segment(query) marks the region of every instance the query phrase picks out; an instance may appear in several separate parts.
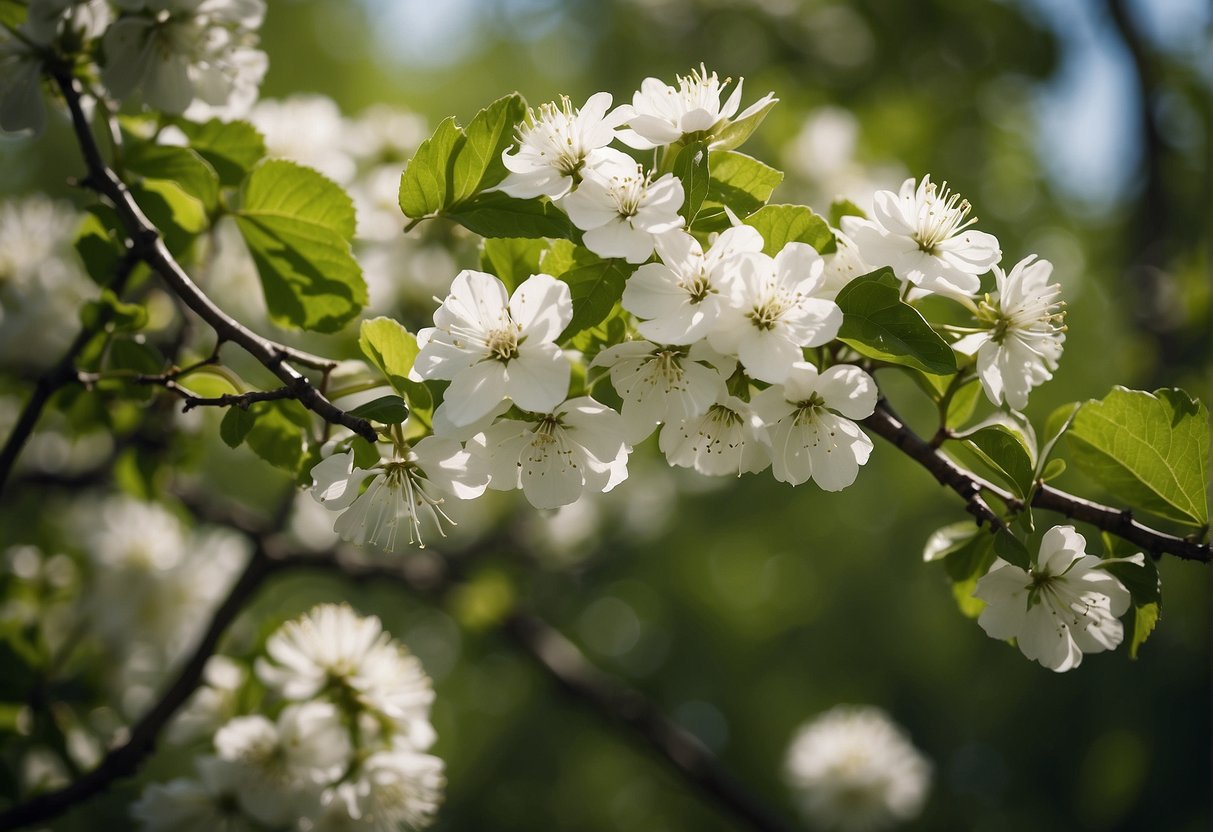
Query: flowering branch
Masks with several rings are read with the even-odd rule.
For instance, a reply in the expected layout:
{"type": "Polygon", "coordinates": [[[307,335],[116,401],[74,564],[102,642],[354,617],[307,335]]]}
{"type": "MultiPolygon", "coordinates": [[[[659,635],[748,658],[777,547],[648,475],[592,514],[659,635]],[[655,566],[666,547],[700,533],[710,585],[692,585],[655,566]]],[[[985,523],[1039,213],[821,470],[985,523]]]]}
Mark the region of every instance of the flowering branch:
{"type": "Polygon", "coordinates": [[[244,327],[219,308],[190,278],[165,246],[159,232],[143,213],[126,186],[113,170],[104,162],[81,105],[82,88],[80,82],[63,69],[56,69],[53,76],[63,94],[69,109],[74,129],[88,169],[88,176],[83,182],[112,203],[131,241],[131,251],[160,275],[174,293],[215,331],[220,340],[235,342],[278,377],[292,392],[291,396],[327,422],[345,426],[370,441],[375,441],[376,435],[370,423],[335,406],[305,377],[287,362],[328,372],[335,366],[335,362],[272,341],[244,327]]]}
{"type": "MultiPolygon", "coordinates": [[[[85,324],[58,362],[36,382],[35,389],[22,411],[17,422],[0,452],[0,494],[2,494],[20,452],[32,434],[44,408],[54,394],[63,387],[78,380],[75,361],[88,343],[111,322],[113,311],[109,306],[101,306],[91,325],[85,324]]],[[[139,258],[132,248],[118,263],[113,277],[108,288],[117,296],[121,294],[139,258]]]]}
{"type": "MultiPolygon", "coordinates": [[[[881,401],[873,414],[862,422],[866,427],[890,442],[929,471],[940,484],[950,488],[966,500],[968,510],[980,523],[987,522],[994,531],[1003,526],[1002,520],[984,500],[983,493],[995,497],[1013,511],[1023,509],[1023,502],[1006,490],[956,465],[934,446],[921,438],[897,418],[886,402],[881,401]]],[[[1155,557],[1167,554],[1183,559],[1207,563],[1213,560],[1209,543],[1180,537],[1156,530],[1137,521],[1131,512],[1104,505],[1073,495],[1044,483],[1037,483],[1030,505],[1091,524],[1138,546],[1155,557]]]]}
{"type": "Polygon", "coordinates": [[[220,638],[269,575],[281,565],[267,557],[264,551],[257,550],[221,604],[215,611],[205,632],[174,680],[145,715],[133,727],[127,741],[109,751],[98,766],[64,788],[40,795],[0,813],[0,832],[29,825],[44,823],[103,791],[115,781],[134,773],[143,760],[153,752],[160,735],[175,714],[199,685],[207,661],[213,654],[220,638]]]}

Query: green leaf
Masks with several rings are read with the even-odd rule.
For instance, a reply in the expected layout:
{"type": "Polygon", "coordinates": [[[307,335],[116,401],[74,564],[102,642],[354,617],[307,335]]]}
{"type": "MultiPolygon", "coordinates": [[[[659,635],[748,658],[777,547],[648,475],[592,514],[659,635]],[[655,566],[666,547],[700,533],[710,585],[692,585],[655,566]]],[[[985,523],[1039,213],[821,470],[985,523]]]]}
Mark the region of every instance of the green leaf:
{"type": "Polygon", "coordinates": [[[744,223],[757,229],[763,236],[765,243],[763,252],[774,257],[790,242],[805,243],[812,246],[820,253],[829,253],[836,248],[833,233],[823,219],[807,207],[795,205],[766,205],[745,219],[744,223]]]}
{"type": "Polygon", "coordinates": [[[245,443],[260,457],[271,464],[293,474],[297,472],[304,457],[306,436],[310,425],[308,411],[296,400],[280,400],[253,404],[248,411],[254,415],[253,423],[244,436],[245,443]]]}
{"type": "Polygon", "coordinates": [[[243,443],[256,420],[256,416],[248,410],[240,407],[229,407],[226,412],[220,424],[220,437],[231,448],[236,448],[243,443]]]}
{"type": "Polygon", "coordinates": [[[257,167],[246,181],[243,206],[235,218],[256,264],[272,319],[279,325],[323,332],[335,332],[360,312],[368,300],[367,288],[360,269],[351,252],[350,242],[356,226],[352,201],[340,187],[313,170],[282,160],[268,160],[257,167]]]}
{"type": "Polygon", "coordinates": [[[832,228],[841,228],[841,219],[845,216],[855,216],[861,219],[866,219],[866,215],[863,210],[849,200],[845,199],[836,199],[831,203],[829,211],[829,223],[832,228]]]}
{"type": "Polygon", "coordinates": [[[432,136],[422,142],[402,173],[399,191],[399,205],[406,216],[416,219],[437,213],[449,204],[448,196],[449,180],[448,172],[456,148],[467,139],[452,116],[440,123],[432,136]]]}
{"type": "Polygon", "coordinates": [[[724,210],[725,205],[738,217],[743,219],[765,205],[775,188],[783,179],[783,173],[749,156],[733,151],[713,151],[709,156],[710,177],[708,191],[694,227],[706,231],[723,230],[731,224],[724,210]]]}
{"type": "Polygon", "coordinates": [[[1130,593],[1136,606],[1161,602],[1161,584],[1156,562],[1142,553],[1129,558],[1115,558],[1106,560],[1100,567],[1116,577],[1130,593]]]}
{"type": "Polygon", "coordinates": [[[1043,482],[1048,482],[1060,476],[1067,469],[1067,463],[1062,459],[1058,458],[1049,460],[1038,475],[1038,479],[1043,482]]]}
{"type": "Polygon", "coordinates": [[[714,135],[711,144],[714,150],[725,151],[734,149],[744,143],[749,137],[761,124],[778,100],[773,98],[756,112],[749,115],[746,118],[731,122],[714,135]]]}
{"type": "Polygon", "coordinates": [[[575,230],[566,215],[545,199],[518,199],[499,192],[491,192],[479,195],[445,212],[444,215],[483,237],[537,238],[572,238],[575,230]]]}
{"type": "Polygon", "coordinates": [[[88,274],[98,285],[105,286],[114,278],[117,266],[125,251],[124,237],[113,209],[101,204],[90,207],[83,215],[74,240],[74,246],[81,259],[88,274]]]}
{"type": "Polygon", "coordinates": [[[706,142],[694,142],[683,147],[674,162],[672,174],[682,182],[684,194],[684,202],[680,212],[690,225],[705,200],[709,186],[709,154],[706,142]]]}
{"type": "Polygon", "coordinates": [[[218,202],[220,184],[218,175],[214,168],[193,149],[185,147],[139,143],[129,149],[125,160],[126,168],[147,179],[170,181],[179,186],[184,192],[198,200],[208,212],[214,210],[218,202]]]}
{"type": "Polygon", "coordinates": [[[987,604],[973,595],[980,576],[975,575],[967,579],[952,583],[952,593],[960,612],[966,617],[972,619],[977,619],[987,604]]]}
{"type": "Polygon", "coordinates": [[[1116,387],[1104,399],[1087,401],[1074,418],[1066,437],[1075,465],[1103,487],[1132,506],[1178,522],[1199,527],[1208,525],[1209,415],[1204,405],[1179,389],[1164,389],[1149,393],[1116,387]]]}
{"type": "Polygon", "coordinates": [[[146,307],[141,304],[122,302],[112,290],[104,288],[97,300],[86,302],[80,311],[81,321],[86,329],[100,329],[107,326],[118,332],[137,331],[147,325],[148,315],[146,307]]]}
{"type": "Polygon", "coordinates": [[[165,359],[161,352],[145,342],[128,338],[116,338],[109,345],[107,357],[108,369],[151,375],[159,374],[164,369],[165,359]]]}
{"type": "Polygon", "coordinates": [[[211,165],[223,186],[238,186],[266,153],[264,138],[251,123],[243,121],[226,122],[215,119],[199,124],[179,119],[173,123],[186,134],[190,147],[211,165]]]}
{"type": "Polygon", "coordinates": [[[994,535],[981,531],[963,545],[955,549],[942,558],[945,569],[952,581],[959,582],[978,579],[987,573],[995,558],[994,545],[994,535]]]}
{"type": "Polygon", "coordinates": [[[1132,616],[1129,620],[1129,630],[1127,634],[1129,643],[1129,657],[1136,660],[1140,649],[1152,633],[1161,617],[1161,603],[1151,603],[1134,607],[1132,616]]]}
{"type": "Polygon", "coordinates": [[[362,321],[359,338],[359,346],[370,363],[381,371],[392,386],[399,392],[405,392],[408,377],[419,350],[416,337],[397,321],[386,316],[362,321]]]}
{"type": "Polygon", "coordinates": [[[982,387],[977,379],[973,378],[959,387],[953,394],[949,401],[945,419],[947,428],[953,430],[962,426],[971,418],[982,395],[982,387]]]}
{"type": "Polygon", "coordinates": [[[498,184],[505,176],[507,172],[501,160],[502,154],[514,141],[514,128],[526,114],[526,105],[521,96],[515,93],[498,100],[477,114],[464,131],[466,140],[458,146],[453,162],[450,193],[447,205],[460,202],[487,188],[498,184]]]}
{"type": "Polygon", "coordinates": [[[201,203],[187,193],[174,182],[163,180],[143,180],[142,182],[130,183],[129,191],[153,225],[160,231],[166,247],[175,255],[180,255],[186,251],[197,236],[207,228],[209,223],[207,215],[201,203]]]}
{"type": "Polygon", "coordinates": [[[28,7],[25,2],[18,2],[18,0],[0,0],[0,26],[5,26],[15,28],[26,22],[28,14],[28,7]]]}
{"type": "Polygon", "coordinates": [[[569,325],[559,337],[557,341],[563,341],[586,329],[597,325],[606,319],[622,295],[627,278],[637,267],[619,259],[610,259],[575,268],[560,275],[559,279],[568,284],[572,298],[573,314],[569,325]]]}
{"type": "Polygon", "coordinates": [[[1015,423],[1008,417],[997,415],[969,430],[955,435],[959,439],[1008,484],[1021,499],[1028,499],[1034,485],[1036,468],[1035,464],[1036,454],[1034,437],[1028,435],[1025,428],[1015,423]]]}
{"type": "Polygon", "coordinates": [[[408,409],[405,402],[399,395],[385,395],[360,406],[349,412],[353,415],[376,422],[387,424],[402,424],[408,417],[408,409]]]}
{"type": "Polygon", "coordinates": [[[505,285],[511,291],[530,276],[540,271],[540,260],[548,249],[548,244],[543,239],[511,238],[490,238],[484,240],[481,250],[481,265],[482,269],[497,276],[505,285]]]}
{"type": "Polygon", "coordinates": [[[177,384],[196,395],[205,398],[217,398],[224,395],[237,395],[243,392],[243,387],[238,376],[229,368],[221,366],[204,366],[179,379],[177,384]]]}
{"type": "Polygon", "coordinates": [[[1031,569],[1031,557],[1027,548],[1021,540],[1010,532],[1004,529],[998,532],[994,537],[994,552],[1005,561],[1026,571],[1031,569]]]}
{"type": "Polygon", "coordinates": [[[970,544],[974,538],[983,532],[972,520],[966,520],[953,523],[940,528],[931,535],[924,548],[923,555],[923,562],[932,562],[940,560],[970,544]]]}
{"type": "Polygon", "coordinates": [[[540,259],[540,268],[542,272],[554,277],[558,277],[575,268],[601,262],[601,258],[591,252],[587,249],[568,240],[558,239],[551,242],[548,249],[543,253],[540,259]]]}
{"type": "Polygon", "coordinates": [[[950,347],[930,326],[918,311],[900,300],[900,284],[891,270],[886,267],[853,280],[841,290],[836,301],[845,316],[837,338],[865,356],[937,375],[949,375],[956,372],[955,357],[950,347]]]}

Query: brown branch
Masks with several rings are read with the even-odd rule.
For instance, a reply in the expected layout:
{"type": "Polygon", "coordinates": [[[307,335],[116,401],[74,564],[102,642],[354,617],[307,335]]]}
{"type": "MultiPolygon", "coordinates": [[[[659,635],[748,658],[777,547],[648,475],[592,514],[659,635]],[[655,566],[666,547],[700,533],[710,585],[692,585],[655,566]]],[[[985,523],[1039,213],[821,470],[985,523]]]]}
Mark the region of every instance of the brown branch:
{"type": "MultiPolygon", "coordinates": [[[[956,465],[934,446],[925,441],[899,420],[882,399],[872,416],[863,421],[864,426],[890,442],[929,471],[939,483],[951,489],[966,500],[968,510],[981,522],[990,522],[994,529],[1003,524],[981,497],[984,492],[1005,503],[1012,512],[1022,509],[1023,502],[1006,490],[956,465]]],[[[1038,483],[1033,492],[1031,505],[1098,527],[1138,546],[1154,557],[1169,554],[1182,559],[1209,563],[1212,559],[1209,543],[1180,537],[1151,528],[1136,520],[1131,512],[1104,505],[1073,495],[1044,483],[1038,483]]]]}
{"type": "MultiPolygon", "coordinates": [[[[100,305],[92,325],[84,325],[58,362],[37,380],[34,390],[22,411],[16,424],[0,450],[0,495],[4,491],[17,459],[33,432],[47,403],[58,390],[77,380],[76,360],[91,340],[105,329],[112,319],[112,308],[107,305],[100,305]]],[[[139,258],[131,249],[118,263],[108,288],[116,296],[120,296],[139,258]]]]}
{"type": "Polygon", "coordinates": [[[268,576],[281,565],[259,550],[254,553],[246,567],[216,611],[194,650],[173,681],[152,707],[135,725],[126,741],[108,752],[96,767],[64,788],[37,796],[0,813],[0,832],[30,825],[45,823],[104,790],[117,780],[132,775],[144,759],[153,752],[160,735],[175,714],[199,685],[206,663],[213,654],[222,635],[268,576]]]}
{"type": "Polygon", "coordinates": [[[81,106],[82,89],[80,83],[65,69],[55,69],[54,78],[62,92],[69,109],[74,129],[88,169],[87,185],[112,203],[131,242],[131,250],[154,270],[185,304],[215,331],[220,340],[236,343],[273,373],[287,386],[297,391],[296,399],[327,422],[343,425],[372,442],[377,439],[369,421],[352,415],[334,405],[288,362],[320,370],[332,369],[335,362],[288,347],[266,338],[248,329],[229,316],[203,293],[169,252],[156,228],[146,217],[123,182],[102,158],[81,106]]]}

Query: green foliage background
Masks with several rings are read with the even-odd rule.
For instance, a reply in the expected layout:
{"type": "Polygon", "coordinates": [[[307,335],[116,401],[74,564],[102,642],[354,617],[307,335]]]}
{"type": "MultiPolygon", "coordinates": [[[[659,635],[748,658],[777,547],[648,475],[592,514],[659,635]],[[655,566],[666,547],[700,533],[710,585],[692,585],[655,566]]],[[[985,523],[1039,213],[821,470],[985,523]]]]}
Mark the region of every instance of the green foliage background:
{"type": "MultiPolygon", "coordinates": [[[[528,562],[509,551],[481,569],[468,590],[438,608],[383,587],[290,576],[263,593],[232,639],[242,645],[317,601],[345,598],[363,613],[375,613],[422,658],[436,681],[437,753],[448,762],[449,793],[437,830],[727,830],[737,826],[691,793],[623,733],[576,707],[490,629],[496,610],[516,597],[548,616],[604,667],[623,675],[706,742],[756,791],[792,813],[780,776],[784,749],[800,722],[841,701],[887,708],[937,766],[930,802],[916,829],[1200,830],[1209,828],[1209,568],[1167,559],[1162,563],[1163,623],[1135,663],[1125,652],[1088,657],[1078,671],[1055,675],[992,640],[956,610],[943,569],[921,563],[920,550],[933,529],[959,518],[960,505],[924,472],[880,441],[855,487],[836,495],[753,476],[679,498],[671,527],[649,541],[604,533],[592,551],[528,562]]],[[[861,123],[860,158],[871,163],[902,161],[911,175],[944,178],[970,199],[1012,263],[1033,250],[1055,260],[1069,308],[1067,351],[1055,379],[1032,395],[1038,430],[1057,404],[1105,394],[1111,385],[1182,387],[1208,400],[1207,82],[1178,55],[1149,50],[1153,94],[1184,103],[1198,117],[1196,141],[1164,143],[1140,161],[1129,195],[1098,207],[1079,203],[1050,182],[1037,148],[1032,90],[1059,71],[1067,46],[1024,5],[987,0],[827,3],[658,2],[482,3],[475,10],[485,20],[477,47],[452,65],[426,69],[390,59],[373,33],[387,4],[274,0],[261,37],[272,62],[263,97],[311,90],[331,95],[349,114],[379,100],[423,112],[432,124],[453,113],[465,124],[476,110],[516,89],[533,105],[567,92],[576,102],[603,88],[623,101],[647,74],[667,79],[699,63],[746,81],[746,103],[772,88],[782,99],[746,151],[776,166],[809,109],[830,103],[851,109],[861,123]],[[1142,207],[1151,194],[1164,194],[1163,221],[1142,207]],[[1143,281],[1143,268],[1163,271],[1167,293],[1143,281]],[[1134,313],[1166,303],[1166,324],[1134,313]]],[[[0,188],[68,193],[63,176],[79,171],[78,155],[64,129],[36,141],[4,147],[0,188]]],[[[245,450],[229,451],[214,436],[205,450],[186,453],[214,487],[267,506],[286,484],[245,450]]],[[[137,785],[127,784],[55,825],[62,829],[120,828],[137,785]]],[[[0,510],[0,538],[38,512],[32,495],[17,493],[0,510]]],[[[790,178],[772,201],[808,200],[823,211],[830,196],[790,178]]],[[[896,396],[925,405],[905,414],[926,426],[926,399],[885,375],[896,396]]],[[[149,776],[166,777],[186,764],[167,752],[151,765],[149,776]]],[[[1067,473],[1061,483],[1097,498],[1099,486],[1067,473]]],[[[620,489],[643,493],[647,482],[639,473],[620,489]]],[[[353,356],[353,340],[333,342],[353,356]]],[[[444,234],[426,224],[413,233],[444,234]]]]}

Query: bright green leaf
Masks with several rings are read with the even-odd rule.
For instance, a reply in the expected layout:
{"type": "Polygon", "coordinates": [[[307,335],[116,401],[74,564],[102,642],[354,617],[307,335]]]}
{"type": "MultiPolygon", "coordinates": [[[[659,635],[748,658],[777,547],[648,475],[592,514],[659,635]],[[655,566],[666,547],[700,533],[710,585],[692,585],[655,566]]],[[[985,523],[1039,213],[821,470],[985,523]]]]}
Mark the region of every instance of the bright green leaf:
{"type": "Polygon", "coordinates": [[[381,371],[392,386],[399,392],[405,392],[408,377],[419,350],[415,336],[397,321],[386,316],[362,321],[359,338],[359,346],[370,363],[381,371]]]}
{"type": "Polygon", "coordinates": [[[232,370],[223,366],[204,366],[177,380],[178,384],[195,395],[204,398],[216,398],[226,395],[237,395],[243,392],[243,387],[239,379],[232,370]]]}
{"type": "Polygon", "coordinates": [[[218,175],[212,165],[191,148],[175,146],[138,143],[129,149],[124,163],[128,169],[147,179],[171,181],[178,185],[185,192],[199,201],[208,212],[217,206],[220,184],[218,175]]]}
{"type": "Polygon", "coordinates": [[[1030,495],[1035,479],[1035,464],[1036,454],[1034,437],[1027,432],[1031,429],[1017,424],[1007,417],[995,416],[969,430],[955,435],[988,466],[1010,485],[1020,499],[1025,499],[1030,495]]]}
{"type": "Polygon", "coordinates": [[[684,194],[684,202],[680,211],[689,223],[693,221],[705,199],[709,188],[709,153],[705,142],[694,142],[681,148],[673,166],[673,173],[682,183],[684,194]]]}
{"type": "Polygon", "coordinates": [[[731,151],[714,151],[708,155],[710,172],[708,191],[694,226],[698,230],[711,231],[722,230],[730,226],[730,221],[724,210],[725,205],[739,218],[744,219],[765,205],[775,188],[783,179],[783,173],[747,155],[731,151]]]}
{"type": "Polygon", "coordinates": [[[573,307],[572,319],[558,340],[562,341],[604,321],[621,298],[627,278],[637,267],[619,259],[611,259],[575,268],[560,275],[559,279],[569,285],[573,307]]]}
{"type": "Polygon", "coordinates": [[[1074,418],[1066,435],[1075,465],[1110,492],[1132,506],[1178,522],[1196,526],[1208,525],[1209,416],[1205,405],[1177,389],[1160,389],[1153,394],[1116,387],[1103,399],[1086,402],[1074,418]]]}
{"type": "Polygon", "coordinates": [[[360,312],[368,300],[367,287],[349,246],[356,226],[353,205],[347,194],[338,186],[311,169],[278,159],[259,164],[246,182],[243,206],[235,218],[256,264],[272,319],[279,325],[323,332],[335,332],[360,312]]]}
{"type": "Polygon", "coordinates": [[[507,172],[501,160],[502,153],[514,142],[515,125],[526,115],[526,105],[521,96],[515,93],[498,100],[477,114],[464,131],[466,139],[458,148],[453,160],[450,193],[443,207],[463,201],[484,189],[498,184],[505,176],[507,172]]]}
{"type": "Polygon", "coordinates": [[[113,209],[101,204],[92,206],[84,213],[75,237],[74,245],[90,277],[99,285],[108,285],[114,278],[117,266],[125,252],[124,237],[113,209]]]}
{"type": "Polygon", "coordinates": [[[173,123],[186,134],[190,147],[211,165],[219,177],[221,184],[227,186],[238,186],[250,171],[266,154],[264,138],[250,123],[243,121],[226,122],[214,119],[200,125],[179,118],[173,123]]]}
{"type": "Polygon", "coordinates": [[[1127,636],[1129,643],[1129,655],[1131,659],[1137,659],[1141,647],[1153,632],[1161,617],[1161,603],[1151,603],[1134,607],[1132,616],[1128,619],[1129,626],[1127,636]]]}
{"type": "Polygon", "coordinates": [[[884,268],[855,279],[842,289],[835,300],[845,315],[838,338],[865,356],[938,375],[948,375],[956,372],[955,358],[951,348],[931,327],[917,310],[900,300],[900,283],[889,268],[884,268]]]}
{"type": "Polygon", "coordinates": [[[304,457],[306,437],[310,424],[309,412],[296,400],[280,400],[253,404],[248,411],[254,415],[254,421],[244,437],[245,443],[260,457],[271,464],[293,474],[297,472],[304,457]]]}
{"type": "Polygon", "coordinates": [[[160,232],[167,248],[176,256],[186,251],[198,235],[208,227],[209,221],[202,204],[173,182],[164,180],[145,180],[129,184],[129,190],[147,217],[160,232]]]}
{"type": "Polygon", "coordinates": [[[350,412],[352,415],[385,424],[401,424],[407,419],[409,412],[404,400],[396,395],[385,395],[359,406],[350,412]]]}
{"type": "Polygon", "coordinates": [[[484,240],[481,250],[481,268],[497,276],[511,291],[530,276],[540,271],[540,260],[548,249],[548,243],[541,239],[513,238],[489,238],[484,240]]]}
{"type": "Polygon", "coordinates": [[[449,204],[449,171],[456,149],[467,139],[452,116],[440,123],[432,136],[422,142],[402,173],[399,191],[399,205],[406,216],[416,219],[437,213],[449,204]]]}
{"type": "Polygon", "coordinates": [[[805,243],[812,246],[820,253],[828,253],[836,248],[833,233],[823,219],[807,207],[795,205],[765,205],[745,219],[745,224],[753,227],[761,233],[765,242],[763,252],[774,257],[790,242],[805,243]]]}
{"type": "Polygon", "coordinates": [[[601,258],[591,252],[587,249],[568,240],[558,239],[552,241],[540,259],[541,272],[557,278],[574,268],[600,262],[601,258]]]}
{"type": "Polygon", "coordinates": [[[855,216],[861,219],[866,219],[866,215],[863,210],[849,200],[845,199],[836,199],[831,203],[829,211],[829,224],[834,228],[841,228],[841,219],[845,216],[855,216]]]}
{"type": "Polygon", "coordinates": [[[761,124],[778,100],[773,98],[758,110],[742,119],[731,122],[714,135],[711,142],[713,150],[724,151],[731,150],[743,144],[761,124]]]}

